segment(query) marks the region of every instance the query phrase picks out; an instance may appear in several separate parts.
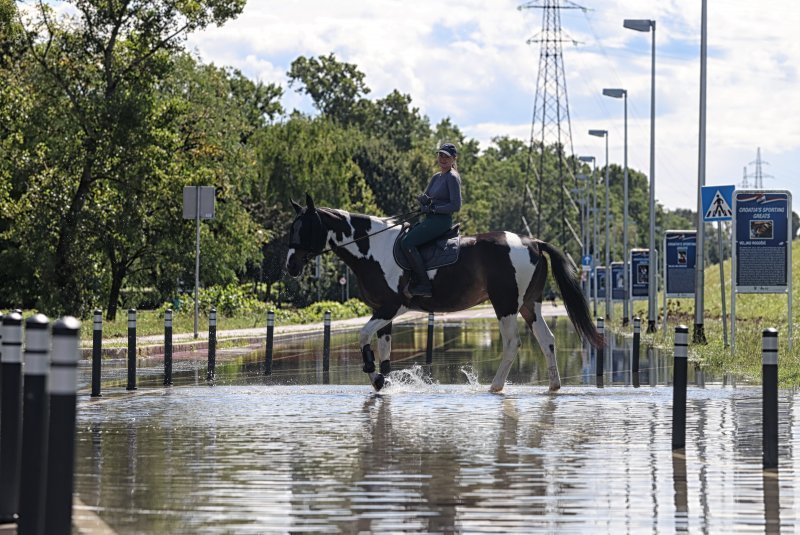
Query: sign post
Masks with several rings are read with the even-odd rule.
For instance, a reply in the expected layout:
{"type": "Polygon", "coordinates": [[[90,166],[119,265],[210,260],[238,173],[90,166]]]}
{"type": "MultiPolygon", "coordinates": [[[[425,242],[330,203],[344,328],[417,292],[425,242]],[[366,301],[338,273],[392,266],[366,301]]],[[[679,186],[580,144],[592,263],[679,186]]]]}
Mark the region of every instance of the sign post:
{"type": "Polygon", "coordinates": [[[194,219],[196,223],[196,250],[195,273],[194,302],[194,338],[198,338],[198,324],[199,302],[198,296],[199,280],[200,248],[200,219],[213,219],[215,207],[215,188],[212,186],[185,186],[183,190],[183,219],[194,219]]]}
{"type": "Polygon", "coordinates": [[[734,193],[733,206],[733,237],[732,266],[733,277],[732,294],[731,351],[735,350],[736,316],[736,294],[741,293],[786,293],[788,297],[788,349],[792,351],[792,279],[791,216],[792,212],[790,191],[785,190],[739,190],[734,193]]]}
{"type": "Polygon", "coordinates": [[[726,305],[725,298],[725,291],[724,262],[722,234],[721,226],[723,221],[728,221],[732,219],[732,199],[735,189],[735,185],[726,185],[724,186],[703,186],[702,191],[702,202],[704,214],[703,222],[716,221],[717,225],[718,248],[719,254],[721,302],[722,307],[723,329],[724,347],[728,346],[726,305]]]}

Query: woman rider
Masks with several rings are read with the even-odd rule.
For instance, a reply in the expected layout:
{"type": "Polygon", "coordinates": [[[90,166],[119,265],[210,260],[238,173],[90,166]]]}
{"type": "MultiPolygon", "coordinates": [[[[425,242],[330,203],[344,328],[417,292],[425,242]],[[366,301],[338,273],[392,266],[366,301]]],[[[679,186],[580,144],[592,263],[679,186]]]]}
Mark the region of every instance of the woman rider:
{"type": "Polygon", "coordinates": [[[435,239],[452,227],[452,214],[458,211],[462,206],[461,187],[461,178],[456,167],[457,149],[453,143],[444,143],[439,148],[437,154],[437,162],[441,170],[432,177],[424,193],[417,197],[425,217],[403,238],[402,248],[412,267],[415,278],[414,284],[410,285],[409,290],[412,296],[431,297],[432,287],[418,249],[423,244],[435,239]]]}

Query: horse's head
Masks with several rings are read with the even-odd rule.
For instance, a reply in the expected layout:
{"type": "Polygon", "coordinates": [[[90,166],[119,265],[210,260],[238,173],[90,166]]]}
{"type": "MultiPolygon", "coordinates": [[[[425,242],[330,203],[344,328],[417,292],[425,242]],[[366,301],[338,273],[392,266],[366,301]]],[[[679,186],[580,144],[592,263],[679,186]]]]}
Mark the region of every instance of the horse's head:
{"type": "Polygon", "coordinates": [[[303,207],[292,200],[292,204],[297,214],[289,230],[289,248],[286,264],[288,273],[294,277],[298,277],[307,262],[324,251],[327,232],[319,214],[315,207],[311,196],[307,194],[306,199],[307,206],[303,207]]]}

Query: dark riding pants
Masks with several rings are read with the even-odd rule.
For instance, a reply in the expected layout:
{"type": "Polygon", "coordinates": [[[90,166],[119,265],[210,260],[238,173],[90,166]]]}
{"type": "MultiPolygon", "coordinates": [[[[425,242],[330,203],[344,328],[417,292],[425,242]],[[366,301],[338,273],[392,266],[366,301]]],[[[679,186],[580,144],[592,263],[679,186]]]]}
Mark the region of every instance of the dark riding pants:
{"type": "Polygon", "coordinates": [[[452,227],[452,218],[451,214],[429,214],[410,230],[407,235],[403,238],[402,245],[404,249],[410,247],[418,247],[425,243],[433,240],[443,234],[452,227]]]}

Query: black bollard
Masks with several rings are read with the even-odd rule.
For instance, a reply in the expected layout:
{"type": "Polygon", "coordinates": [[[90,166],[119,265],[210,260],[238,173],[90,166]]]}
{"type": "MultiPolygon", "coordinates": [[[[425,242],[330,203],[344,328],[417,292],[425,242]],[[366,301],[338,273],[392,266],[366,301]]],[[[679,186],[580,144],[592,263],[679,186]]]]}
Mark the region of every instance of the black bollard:
{"type": "Polygon", "coordinates": [[[633,342],[632,357],[632,371],[634,375],[638,375],[640,367],[640,337],[641,321],[638,316],[634,318],[633,342]]]}
{"type": "MultiPolygon", "coordinates": [[[[47,458],[49,407],[47,392],[47,379],[49,368],[50,334],[48,318],[42,314],[37,314],[25,320],[25,330],[22,444],[18,531],[20,535],[38,535],[44,532],[46,487],[47,483],[47,458]]],[[[59,442],[55,447],[64,447],[59,442]]]]}
{"type": "Polygon", "coordinates": [[[22,357],[21,353],[22,343],[22,318],[19,313],[13,312],[4,316],[2,324],[2,340],[0,363],[2,370],[2,401],[0,405],[0,523],[11,523],[17,520],[19,496],[22,408],[22,357]]]}
{"type": "Polygon", "coordinates": [[[74,474],[77,367],[79,356],[79,347],[80,321],[72,317],[65,317],[55,322],[52,329],[52,352],[50,374],[48,386],[50,411],[49,428],[50,447],[48,448],[47,463],[46,515],[44,532],[50,535],[70,535],[71,529],[73,484],[74,474]]]}
{"type": "Polygon", "coordinates": [[[265,368],[264,375],[272,375],[273,346],[274,336],[274,310],[269,310],[267,316],[267,324],[266,345],[265,368]]]}
{"type": "Polygon", "coordinates": [[[331,313],[329,310],[324,312],[324,316],[323,357],[323,372],[330,370],[330,347],[331,325],[331,313]]]}
{"type": "Polygon", "coordinates": [[[215,376],[216,346],[216,336],[217,324],[216,309],[212,308],[209,314],[209,327],[208,350],[208,356],[207,379],[210,382],[214,380],[215,376]]]}
{"type": "Polygon", "coordinates": [[[165,346],[164,351],[164,386],[169,386],[173,385],[172,372],[173,347],[172,336],[173,332],[172,317],[173,312],[171,308],[165,311],[164,324],[164,342],[165,346]]]}
{"type": "Polygon", "coordinates": [[[137,364],[136,343],[136,316],[137,314],[135,309],[128,309],[128,347],[127,362],[128,366],[127,373],[127,385],[126,389],[130,391],[137,389],[136,382],[136,368],[137,364]]]}
{"type": "Polygon", "coordinates": [[[91,390],[91,397],[101,397],[101,366],[102,344],[102,311],[98,309],[94,310],[93,327],[92,363],[91,390]]]}
{"type": "Polygon", "coordinates": [[[773,327],[763,330],[762,337],[762,395],[763,401],[762,412],[763,469],[777,468],[778,464],[778,332],[773,327]]]}
{"type": "Polygon", "coordinates": [[[427,334],[426,357],[426,364],[432,364],[432,359],[434,340],[434,313],[429,311],[428,319],[427,334]]]}
{"type": "MultiPolygon", "coordinates": [[[[597,349],[596,362],[596,374],[598,386],[602,386],[604,373],[605,343],[597,349]]],[[[601,337],[605,337],[604,318],[598,317],[596,320],[597,324],[596,328],[601,337]]]]}
{"type": "Polygon", "coordinates": [[[675,328],[673,379],[673,409],[672,432],[672,450],[685,448],[686,420],[687,376],[688,342],[688,326],[680,325],[675,328]]]}

